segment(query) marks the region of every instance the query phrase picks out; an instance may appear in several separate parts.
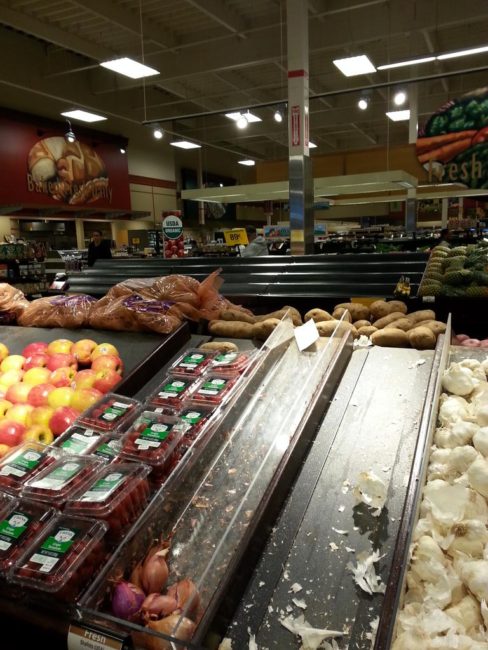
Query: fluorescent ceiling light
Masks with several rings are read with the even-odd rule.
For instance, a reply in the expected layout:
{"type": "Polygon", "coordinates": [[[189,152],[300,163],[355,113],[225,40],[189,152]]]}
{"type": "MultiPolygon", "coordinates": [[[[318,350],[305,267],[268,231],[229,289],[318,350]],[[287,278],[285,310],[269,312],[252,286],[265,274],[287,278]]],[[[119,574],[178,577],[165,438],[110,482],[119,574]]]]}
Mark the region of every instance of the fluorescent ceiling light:
{"type": "Polygon", "coordinates": [[[438,55],[437,58],[438,60],[442,60],[454,58],[486,52],[488,52],[488,46],[484,46],[482,47],[475,48],[444,54],[438,55]]]}
{"type": "Polygon", "coordinates": [[[245,159],[247,160],[239,160],[238,163],[239,164],[246,166],[253,166],[255,165],[255,161],[250,159],[245,159]]]}
{"type": "Polygon", "coordinates": [[[140,63],[132,59],[125,57],[117,59],[100,63],[101,66],[128,77],[135,79],[161,74],[155,69],[140,63]]]}
{"type": "Polygon", "coordinates": [[[262,119],[248,111],[244,113],[239,112],[226,113],[225,116],[234,121],[238,122],[243,115],[245,117],[248,123],[258,122],[262,121],[262,119]]]}
{"type": "Polygon", "coordinates": [[[369,101],[367,98],[363,97],[364,98],[360,98],[358,102],[358,108],[361,110],[365,110],[367,109],[369,105],[369,101]]]}
{"type": "Polygon", "coordinates": [[[386,116],[391,120],[395,122],[409,120],[410,116],[410,110],[406,109],[408,110],[403,110],[386,112],[386,116]]]}
{"type": "Polygon", "coordinates": [[[317,145],[311,141],[309,141],[309,148],[317,148],[318,145],[317,145]]]}
{"type": "Polygon", "coordinates": [[[400,106],[404,104],[407,98],[406,92],[402,91],[397,91],[393,97],[393,101],[396,106],[400,106]]]}
{"type": "Polygon", "coordinates": [[[383,70],[396,68],[430,62],[434,61],[437,58],[434,56],[420,58],[388,64],[383,65],[377,67],[377,70],[383,70]]]}
{"type": "Polygon", "coordinates": [[[170,142],[170,145],[183,149],[192,149],[201,148],[201,145],[191,142],[183,140],[182,141],[178,141],[170,142]]]}
{"type": "Polygon", "coordinates": [[[153,137],[158,140],[162,139],[164,134],[164,132],[162,129],[158,128],[155,128],[153,132],[153,137]]]}
{"type": "Polygon", "coordinates": [[[372,63],[366,55],[362,55],[358,56],[341,59],[333,60],[334,65],[347,77],[376,72],[376,69],[372,63]]]}
{"type": "Polygon", "coordinates": [[[75,109],[77,110],[67,111],[60,114],[63,116],[69,118],[87,122],[95,122],[102,121],[107,119],[106,117],[102,116],[79,109],[75,109]]]}

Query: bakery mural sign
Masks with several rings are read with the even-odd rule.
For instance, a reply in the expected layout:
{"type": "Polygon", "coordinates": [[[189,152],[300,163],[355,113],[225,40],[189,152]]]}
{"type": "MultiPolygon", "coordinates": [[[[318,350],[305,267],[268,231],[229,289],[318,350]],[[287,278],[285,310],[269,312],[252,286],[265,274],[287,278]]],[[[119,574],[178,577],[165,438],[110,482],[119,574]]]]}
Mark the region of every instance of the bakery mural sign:
{"type": "Polygon", "coordinates": [[[431,116],[419,133],[416,145],[417,158],[428,173],[430,183],[460,183],[471,189],[488,189],[488,87],[470,93],[447,103],[431,116]]]}
{"type": "Polygon", "coordinates": [[[0,115],[0,158],[2,169],[0,180],[0,204],[78,206],[89,206],[119,210],[131,210],[127,156],[120,152],[120,143],[110,141],[110,136],[94,132],[90,135],[85,131],[76,134],[78,139],[69,143],[64,136],[63,125],[41,126],[26,119],[16,120],[0,115]]]}

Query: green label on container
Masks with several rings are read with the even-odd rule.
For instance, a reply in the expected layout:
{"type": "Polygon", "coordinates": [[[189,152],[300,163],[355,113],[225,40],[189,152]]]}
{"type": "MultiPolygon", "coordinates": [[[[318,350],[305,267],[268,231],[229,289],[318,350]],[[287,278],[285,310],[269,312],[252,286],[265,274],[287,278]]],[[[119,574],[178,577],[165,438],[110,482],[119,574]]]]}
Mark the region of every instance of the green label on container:
{"type": "Polygon", "coordinates": [[[214,362],[215,365],[226,365],[230,364],[234,362],[238,356],[238,352],[229,352],[227,353],[219,354],[215,357],[214,362]]]}
{"type": "Polygon", "coordinates": [[[33,482],[32,486],[36,488],[59,491],[82,469],[82,465],[80,463],[72,462],[67,462],[53,470],[43,478],[33,482]]]}
{"type": "Polygon", "coordinates": [[[37,468],[46,455],[46,453],[33,450],[26,450],[14,459],[8,464],[1,468],[0,475],[5,476],[13,475],[20,478],[31,472],[37,468]]]}
{"type": "Polygon", "coordinates": [[[77,454],[82,453],[93,443],[94,439],[99,437],[100,434],[90,429],[85,429],[81,427],[76,427],[72,429],[70,437],[63,442],[61,446],[63,449],[67,449],[70,453],[77,454]]]}
{"type": "Polygon", "coordinates": [[[206,356],[200,353],[193,353],[193,354],[185,356],[181,362],[178,365],[185,368],[194,369],[205,360],[206,356]]]}
{"type": "Polygon", "coordinates": [[[126,404],[119,402],[114,402],[110,407],[106,408],[104,412],[99,416],[100,419],[105,421],[112,422],[120,418],[131,408],[131,404],[126,404]]]}
{"type": "Polygon", "coordinates": [[[205,417],[203,413],[196,410],[192,410],[184,412],[179,417],[185,422],[192,425],[198,424],[203,417],[205,417]]]}
{"type": "Polygon", "coordinates": [[[214,378],[204,382],[199,390],[197,394],[206,395],[216,396],[224,389],[228,382],[222,378],[214,378]]]}
{"type": "Polygon", "coordinates": [[[44,573],[49,573],[56,565],[59,561],[70,549],[79,534],[79,530],[74,528],[60,527],[50,536],[43,542],[39,550],[30,557],[28,561],[42,565],[38,570],[44,573]]]}
{"type": "Polygon", "coordinates": [[[95,450],[94,454],[110,460],[116,456],[118,452],[116,448],[117,444],[115,440],[111,440],[107,443],[103,443],[95,450]]]}
{"type": "Polygon", "coordinates": [[[7,551],[14,545],[18,544],[22,536],[27,529],[31,521],[31,517],[20,511],[13,511],[8,518],[0,522],[0,551],[7,551]]]}
{"type": "Polygon", "coordinates": [[[168,437],[173,427],[172,424],[157,423],[150,420],[144,419],[143,421],[148,425],[139,435],[135,442],[140,449],[146,449],[150,447],[156,448],[160,446],[168,437]]]}
{"type": "Polygon", "coordinates": [[[166,383],[158,394],[158,397],[163,398],[167,398],[176,397],[185,390],[189,382],[182,380],[176,380],[166,383]]]}
{"type": "Polygon", "coordinates": [[[117,488],[125,478],[124,474],[118,472],[114,472],[109,474],[104,478],[97,481],[82,496],[80,500],[87,502],[101,502],[106,500],[117,488]]]}

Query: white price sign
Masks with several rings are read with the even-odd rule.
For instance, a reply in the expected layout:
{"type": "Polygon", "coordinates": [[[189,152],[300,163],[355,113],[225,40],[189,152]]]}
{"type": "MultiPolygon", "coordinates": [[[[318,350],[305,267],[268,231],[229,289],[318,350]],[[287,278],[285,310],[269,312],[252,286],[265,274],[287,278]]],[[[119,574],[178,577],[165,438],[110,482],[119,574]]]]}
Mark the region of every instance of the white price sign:
{"type": "Polygon", "coordinates": [[[87,628],[80,624],[71,623],[69,628],[67,642],[67,650],[126,650],[128,647],[124,639],[119,639],[112,636],[107,633],[87,628]]]}

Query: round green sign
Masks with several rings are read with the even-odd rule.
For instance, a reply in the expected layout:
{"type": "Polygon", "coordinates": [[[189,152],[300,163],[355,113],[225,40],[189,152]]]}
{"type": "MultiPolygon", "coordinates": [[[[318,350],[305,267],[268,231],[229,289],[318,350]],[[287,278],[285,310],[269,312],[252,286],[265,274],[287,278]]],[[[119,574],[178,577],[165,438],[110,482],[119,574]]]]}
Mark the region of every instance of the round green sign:
{"type": "Polygon", "coordinates": [[[162,223],[162,229],[163,233],[166,238],[175,240],[179,238],[182,234],[183,230],[183,226],[182,221],[178,216],[174,215],[170,215],[165,217],[162,223]]]}

